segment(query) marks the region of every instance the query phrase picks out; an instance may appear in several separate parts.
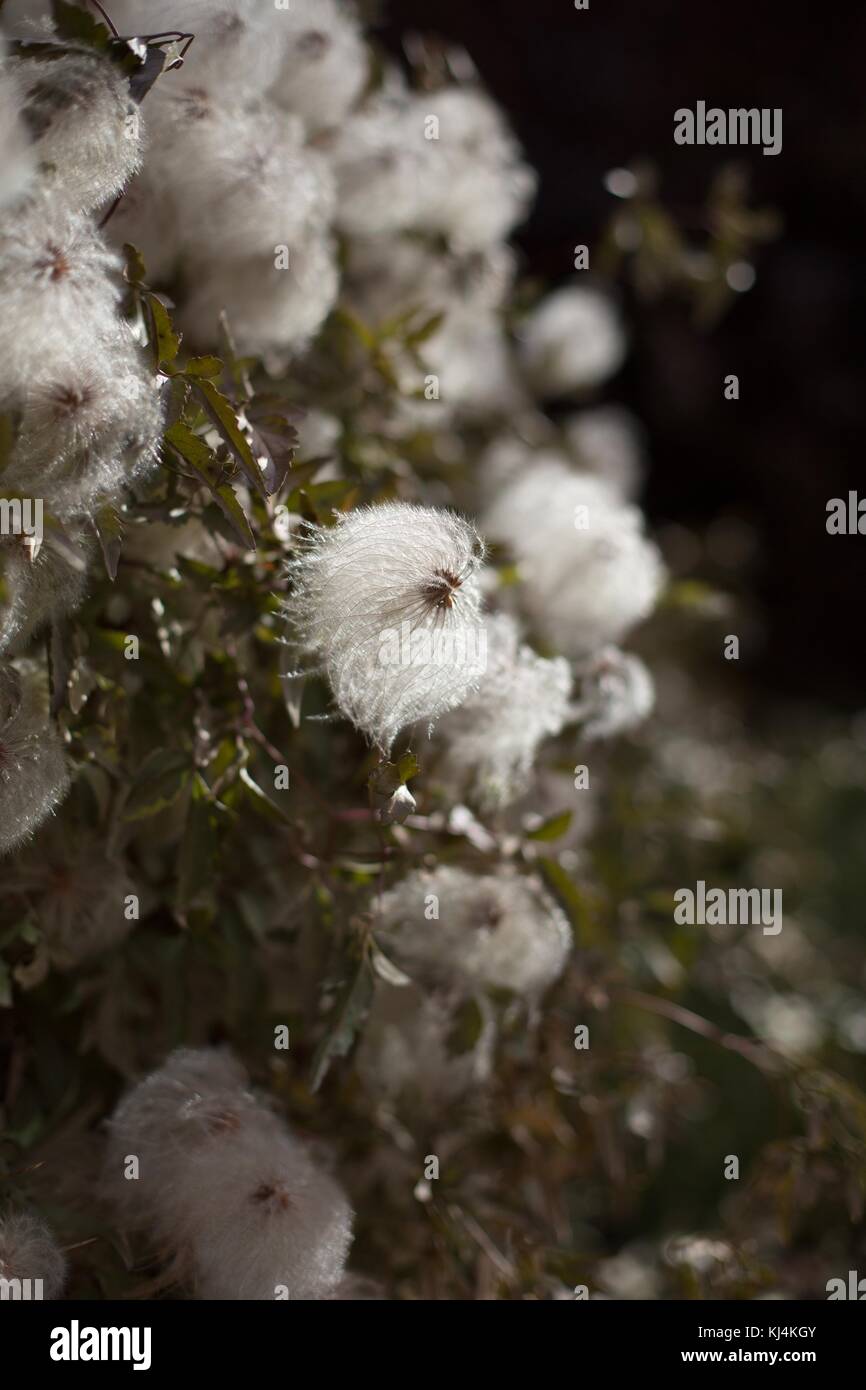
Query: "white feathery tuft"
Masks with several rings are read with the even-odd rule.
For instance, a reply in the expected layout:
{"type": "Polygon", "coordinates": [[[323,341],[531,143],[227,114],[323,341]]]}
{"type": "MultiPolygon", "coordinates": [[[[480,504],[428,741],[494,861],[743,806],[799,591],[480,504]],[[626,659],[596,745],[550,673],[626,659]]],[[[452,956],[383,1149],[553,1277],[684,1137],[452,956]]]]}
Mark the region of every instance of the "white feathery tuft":
{"type": "Polygon", "coordinates": [[[522,602],[532,626],[563,655],[581,658],[620,638],[653,610],[665,575],[658,548],[643,535],[643,518],[639,508],[623,503],[615,490],[596,476],[576,474],[554,456],[547,456],[502,488],[481,519],[485,534],[509,545],[519,566],[522,602]]]}
{"type": "Polygon", "coordinates": [[[548,295],[523,323],[520,333],[520,353],[523,366],[532,387],[541,397],[556,397],[597,386],[617,371],[624,361],[626,350],[626,339],[619,315],[609,299],[596,289],[567,286],[548,295]]]}
{"type": "Polygon", "coordinates": [[[105,1178],[124,1225],[149,1232],[202,1299],[317,1299],[331,1296],[342,1280],[352,1235],[353,1211],[337,1183],[314,1162],[310,1152],[267,1107],[250,1093],[244,1070],[228,1055],[216,1049],[180,1050],[122,1100],[110,1122],[105,1178]],[[123,1175],[131,1155],[139,1160],[138,1180],[126,1180],[123,1175]]]}
{"type": "Polygon", "coordinates": [[[652,676],[645,664],[636,656],[608,646],[594,658],[582,679],[580,702],[576,710],[578,717],[583,720],[582,735],[585,740],[592,741],[610,738],[635,728],[649,716],[655,704],[655,688],[652,676]]]}
{"type": "Polygon", "coordinates": [[[47,698],[38,681],[31,676],[22,681],[14,671],[0,669],[0,854],[7,854],[30,839],[65,797],[71,783],[60,737],[48,719],[47,698]]]}
{"type": "Polygon", "coordinates": [[[538,750],[544,739],[558,734],[571,717],[572,674],[569,664],[564,658],[543,659],[521,642],[518,623],[506,614],[487,619],[487,669],[478,687],[459,708],[446,715],[436,730],[436,744],[443,752],[436,771],[448,788],[456,788],[484,809],[497,809],[516,799],[526,788],[538,750]]]}
{"type": "Polygon", "coordinates": [[[35,1215],[25,1211],[8,1209],[0,1215],[0,1281],[42,1280],[41,1298],[52,1300],[61,1294],[66,1280],[67,1262],[46,1224],[35,1215]]]}
{"type": "Polygon", "coordinates": [[[507,989],[529,998],[537,998],[561,975],[571,948],[571,930],[563,913],[537,881],[506,867],[494,875],[478,876],[452,866],[442,865],[430,871],[420,870],[411,873],[382,896],[373,926],[387,954],[414,980],[423,985],[442,986],[468,993],[487,988],[507,989]],[[435,903],[436,917],[427,916],[431,903],[435,903]]]}
{"type": "Polygon", "coordinates": [[[452,513],[399,502],[363,508],[339,517],[333,527],[311,528],[288,568],[294,586],[283,608],[299,653],[326,673],[338,708],[380,749],[387,753],[400,729],[419,721],[430,723],[460,703],[479,682],[486,660],[478,573],[485,548],[471,524],[452,513]]]}

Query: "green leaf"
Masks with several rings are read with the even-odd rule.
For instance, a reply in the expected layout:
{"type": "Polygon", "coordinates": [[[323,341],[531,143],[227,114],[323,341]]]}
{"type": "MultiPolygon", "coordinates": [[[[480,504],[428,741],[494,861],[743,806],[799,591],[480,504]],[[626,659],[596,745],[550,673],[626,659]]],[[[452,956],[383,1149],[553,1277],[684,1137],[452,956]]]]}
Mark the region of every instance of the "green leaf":
{"type": "Polygon", "coordinates": [[[221,359],[215,356],[200,356],[190,359],[183,370],[185,375],[207,379],[218,378],[224,370],[224,365],[221,359]]]}
{"type": "Polygon", "coordinates": [[[158,749],[148,756],[135,775],[132,790],[127,803],[124,819],[129,822],[141,820],[152,816],[173,806],[188,786],[193,773],[190,755],[182,750],[172,749],[158,749]]]}
{"type": "Polygon", "coordinates": [[[107,505],[98,511],[93,519],[93,523],[102,551],[107,573],[112,582],[116,579],[119,560],[123,542],[123,525],[119,514],[113,506],[107,505]]]}
{"type": "Polygon", "coordinates": [[[545,821],[535,829],[527,834],[528,839],[538,841],[553,841],[565,834],[569,828],[573,818],[573,812],[565,811],[552,817],[545,821]]]}
{"type": "Polygon", "coordinates": [[[348,1055],[372,1003],[374,988],[373,976],[366,958],[363,954],[360,959],[353,962],[353,969],[343,987],[333,1011],[331,1026],[315,1053],[312,1064],[310,1084],[313,1093],[319,1090],[334,1060],[348,1055]]]}
{"type": "Polygon", "coordinates": [[[256,550],[256,540],[244,511],[231,485],[222,479],[222,470],[210,446],[196,435],[181,421],[177,421],[165,432],[165,441],[173,449],[200,480],[208,487],[221,511],[230,525],[233,535],[247,549],[256,550]]]}
{"type": "Polygon", "coordinates": [[[181,337],[174,331],[168,311],[155,294],[148,292],[144,298],[150,320],[150,346],[154,369],[168,370],[176,359],[180,348],[181,337]]]}
{"type": "Polygon", "coordinates": [[[249,444],[238,422],[235,410],[230,401],[210,381],[195,379],[193,385],[202,398],[206,411],[235,456],[248,479],[262,498],[267,498],[267,493],[262,473],[253,455],[249,444]]]}

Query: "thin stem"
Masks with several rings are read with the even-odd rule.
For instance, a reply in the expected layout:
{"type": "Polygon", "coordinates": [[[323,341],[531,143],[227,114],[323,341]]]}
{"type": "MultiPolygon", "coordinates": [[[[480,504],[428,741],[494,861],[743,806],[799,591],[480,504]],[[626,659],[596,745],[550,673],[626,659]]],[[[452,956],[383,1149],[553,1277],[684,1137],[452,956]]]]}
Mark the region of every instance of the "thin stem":
{"type": "Polygon", "coordinates": [[[767,1075],[776,1075],[788,1066],[786,1059],[765,1045],[733,1033],[726,1033],[708,1020],[688,1009],[672,1001],[656,997],[631,988],[621,988],[611,992],[612,997],[663,1017],[747,1060],[767,1075]]]}

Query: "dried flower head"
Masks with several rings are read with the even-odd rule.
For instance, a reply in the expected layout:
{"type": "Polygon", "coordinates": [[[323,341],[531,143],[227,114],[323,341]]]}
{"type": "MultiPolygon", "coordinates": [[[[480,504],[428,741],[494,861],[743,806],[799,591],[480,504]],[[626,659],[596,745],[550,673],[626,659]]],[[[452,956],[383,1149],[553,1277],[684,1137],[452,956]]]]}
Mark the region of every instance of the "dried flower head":
{"type": "Polygon", "coordinates": [[[444,234],[457,251],[476,250],[503,241],[527,214],[537,186],[536,174],[523,160],[520,149],[496,103],[481,89],[452,87],[416,99],[416,106],[426,122],[435,117],[436,127],[427,124],[427,132],[435,132],[435,138],[428,138],[425,176],[429,183],[424,211],[424,229],[444,234]]]}
{"type": "Polygon", "coordinates": [[[436,771],[447,787],[466,793],[485,810],[507,805],[525,790],[538,749],[545,738],[558,734],[569,719],[572,676],[568,662],[561,658],[549,660],[540,657],[520,641],[519,627],[511,616],[501,615],[487,619],[487,668],[478,687],[461,706],[444,717],[436,732],[436,744],[443,752],[436,771]]]}
{"type": "Polygon", "coordinates": [[[85,536],[81,526],[69,525],[66,534],[68,550],[60,551],[54,548],[50,537],[46,538],[35,559],[31,548],[24,537],[11,537],[0,542],[0,655],[18,650],[52,618],[73,611],[85,598],[88,582],[88,567],[95,547],[92,539],[85,536]]]}
{"type": "Polygon", "coordinates": [[[273,255],[231,263],[205,263],[202,274],[178,315],[178,320],[191,341],[207,348],[217,340],[220,313],[226,311],[237,347],[242,353],[260,355],[285,353],[292,355],[304,349],[323,323],[336,301],[340,284],[334,244],[327,238],[311,235],[289,253],[289,266],[285,269],[275,268],[273,255]]]}
{"type": "Polygon", "coordinates": [[[163,408],[160,386],[126,328],[120,325],[113,337],[90,342],[74,351],[72,342],[48,355],[40,371],[29,380],[17,403],[21,412],[21,426],[13,460],[7,471],[7,481],[20,495],[41,497],[54,515],[62,519],[83,514],[101,506],[123,487],[132,485],[155,466],[162,438],[163,408]]]}
{"type": "Polygon", "coordinates": [[[140,166],[143,146],[143,129],[140,113],[131,96],[127,77],[106,57],[78,49],[46,62],[26,58],[9,65],[19,95],[21,118],[33,144],[41,184],[59,202],[76,212],[91,212],[117,195],[140,166]]]}
{"type": "Polygon", "coordinates": [[[289,8],[277,14],[284,55],[282,68],[271,90],[271,95],[284,109],[301,115],[311,130],[333,126],[343,121],[361,93],[368,76],[367,50],[356,18],[350,6],[338,0],[293,0],[289,8]]]}
{"type": "Polygon", "coordinates": [[[66,338],[78,349],[85,334],[105,334],[119,324],[120,260],[104,241],[90,219],[70,211],[44,195],[29,199],[24,206],[0,220],[0,347],[4,353],[3,384],[5,389],[43,368],[46,356],[66,338]]]}
{"type": "Polygon", "coordinates": [[[22,681],[12,669],[0,668],[0,854],[6,854],[31,838],[65,796],[69,787],[69,775],[60,739],[55,728],[48,720],[46,694],[37,676],[31,675],[22,681]]]}
{"type": "Polygon", "coordinates": [[[520,569],[521,593],[527,615],[537,631],[566,656],[585,657],[607,643],[615,642],[653,610],[663,579],[663,568],[658,549],[642,535],[643,519],[639,508],[623,503],[616,491],[596,476],[576,474],[554,457],[547,457],[529,472],[520,474],[501,491],[482,517],[485,533],[510,545],[520,569]]]}
{"type": "Polygon", "coordinates": [[[295,1138],[269,1109],[250,1094],[244,1070],[223,1052],[209,1049],[172,1053],[165,1065],[127,1095],[111,1119],[105,1179],[125,1225],[149,1232],[202,1299],[306,1299],[327,1297],[341,1282],[351,1238],[353,1212],[336,1182],[314,1162],[308,1148],[295,1138]],[[123,1176],[131,1155],[139,1160],[139,1177],[134,1183],[123,1176]]]}
{"type": "Polygon", "coordinates": [[[388,954],[419,984],[438,985],[470,992],[479,988],[504,988],[529,997],[537,997],[562,973],[571,945],[571,931],[564,915],[537,881],[506,868],[495,875],[477,876],[455,867],[442,865],[431,871],[414,871],[381,897],[375,928],[388,954]]]}
{"type": "Polygon", "coordinates": [[[646,719],[652,711],[655,700],[655,690],[652,676],[643,662],[635,655],[623,652],[614,647],[606,647],[593,659],[582,679],[580,702],[575,712],[583,721],[582,736],[589,741],[609,738],[636,727],[646,719]]]}
{"type": "Polygon", "coordinates": [[[55,1300],[61,1293],[66,1279],[67,1262],[45,1223],[31,1213],[7,1209],[0,1217],[0,1281],[42,1281],[41,1294],[34,1294],[32,1288],[29,1296],[55,1300]]]}
{"type": "Polygon", "coordinates": [[[542,396],[558,396],[598,385],[619,369],[625,356],[626,340],[618,314],[608,298],[594,289],[568,286],[551,294],[532,312],[522,326],[520,338],[521,359],[531,385],[542,396]]]}
{"type": "Polygon", "coordinates": [[[458,1001],[438,992],[427,994],[414,985],[399,987],[377,981],[375,996],[355,1059],[358,1072],[371,1094],[402,1102],[404,1106],[422,1107],[429,1115],[429,1107],[448,1103],[489,1080],[492,1072],[496,1032],[491,1006],[482,995],[468,1001],[473,1013],[469,1029],[458,1001]]]}
{"type": "Polygon", "coordinates": [[[294,585],[283,609],[299,652],[316,663],[328,677],[337,707],[379,748],[387,752],[400,729],[417,721],[431,722],[461,702],[478,681],[486,664],[478,576],[484,547],[473,527],[453,513],[402,503],[388,503],[342,515],[332,528],[311,528],[288,570],[294,585]]]}

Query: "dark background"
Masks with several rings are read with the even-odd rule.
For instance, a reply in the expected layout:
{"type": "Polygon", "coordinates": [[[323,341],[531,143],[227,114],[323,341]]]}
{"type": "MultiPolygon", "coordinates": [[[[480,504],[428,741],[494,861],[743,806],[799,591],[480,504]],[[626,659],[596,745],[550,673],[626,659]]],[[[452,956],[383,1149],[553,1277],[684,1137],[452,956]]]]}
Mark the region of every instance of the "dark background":
{"type": "Polygon", "coordinates": [[[859,4],[707,3],[696,0],[592,0],[586,12],[566,0],[390,0],[379,36],[396,53],[406,29],[435,35],[465,46],[490,89],[507,112],[542,182],[534,214],[518,235],[528,270],[554,282],[571,274],[575,243],[595,244],[616,203],[602,185],[606,170],[647,156],[657,166],[664,205],[684,214],[702,205],[713,176],[732,156],[750,167],[753,207],[774,206],[785,219],[781,236],[757,255],[758,280],[710,333],[696,332],[684,305],[636,306],[631,360],[605,394],[634,408],[648,428],[652,466],[644,501],[654,523],[680,522],[704,527],[721,513],[743,518],[755,526],[758,543],[747,582],[764,620],[763,637],[740,663],[766,695],[821,699],[848,709],[861,707],[866,669],[866,536],[827,536],[826,501],[858,487],[866,495],[861,459],[864,435],[863,323],[866,295],[864,262],[866,5],[859,4]],[[673,142],[673,112],[700,100],[722,107],[782,107],[784,148],[775,158],[752,148],[682,147],[673,142]],[[721,382],[732,371],[740,377],[740,401],[724,401],[721,382]]]}

